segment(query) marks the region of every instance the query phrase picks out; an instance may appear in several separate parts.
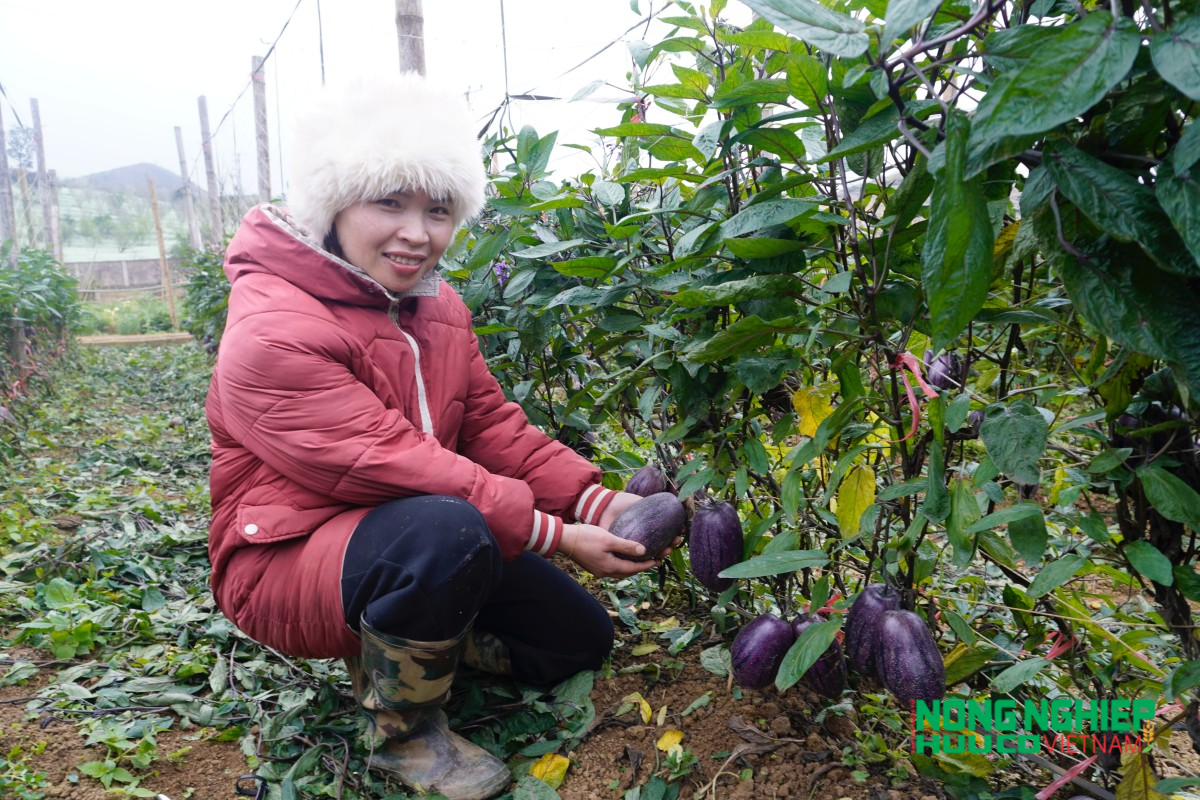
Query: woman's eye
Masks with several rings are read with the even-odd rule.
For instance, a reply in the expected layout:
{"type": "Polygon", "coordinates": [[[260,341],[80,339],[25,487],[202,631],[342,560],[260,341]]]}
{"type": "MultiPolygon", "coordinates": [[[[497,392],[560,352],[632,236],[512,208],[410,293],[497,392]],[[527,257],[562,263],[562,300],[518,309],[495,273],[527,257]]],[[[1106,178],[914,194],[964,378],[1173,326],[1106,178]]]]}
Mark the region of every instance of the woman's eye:
{"type": "Polygon", "coordinates": [[[441,216],[450,216],[452,212],[448,207],[444,206],[436,206],[431,209],[431,213],[441,216]]]}
{"type": "Polygon", "coordinates": [[[396,199],[384,197],[376,201],[376,204],[386,208],[397,208],[401,205],[396,199]]]}

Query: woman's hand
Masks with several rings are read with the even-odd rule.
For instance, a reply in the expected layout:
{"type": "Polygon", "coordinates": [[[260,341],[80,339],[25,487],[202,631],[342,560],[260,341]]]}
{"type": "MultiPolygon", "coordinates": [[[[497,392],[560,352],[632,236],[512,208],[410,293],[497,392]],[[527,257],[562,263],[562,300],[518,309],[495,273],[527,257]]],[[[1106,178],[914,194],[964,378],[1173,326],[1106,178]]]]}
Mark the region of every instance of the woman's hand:
{"type": "Polygon", "coordinates": [[[661,563],[657,560],[633,561],[620,558],[618,554],[634,557],[642,557],[645,552],[644,545],[615,536],[601,527],[583,524],[567,524],[564,529],[558,551],[570,558],[591,574],[605,578],[624,578],[637,573],[655,568],[661,563]]]}
{"type": "Polygon", "coordinates": [[[626,492],[619,492],[613,499],[605,509],[597,525],[605,530],[611,530],[612,526],[615,521],[627,508],[643,498],[641,496],[626,492]]]}

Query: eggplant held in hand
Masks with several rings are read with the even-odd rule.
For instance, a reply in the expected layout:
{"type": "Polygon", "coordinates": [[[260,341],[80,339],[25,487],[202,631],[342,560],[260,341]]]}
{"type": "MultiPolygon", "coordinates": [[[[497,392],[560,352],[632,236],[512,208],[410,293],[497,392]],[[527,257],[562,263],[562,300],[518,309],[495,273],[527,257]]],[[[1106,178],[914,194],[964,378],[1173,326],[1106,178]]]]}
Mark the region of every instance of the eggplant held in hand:
{"type": "Polygon", "coordinates": [[[647,561],[657,557],[683,529],[686,521],[686,513],[682,504],[674,494],[662,492],[646,497],[632,504],[614,521],[610,532],[618,537],[640,543],[645,547],[645,554],[639,558],[620,555],[623,559],[635,561],[647,561]]]}

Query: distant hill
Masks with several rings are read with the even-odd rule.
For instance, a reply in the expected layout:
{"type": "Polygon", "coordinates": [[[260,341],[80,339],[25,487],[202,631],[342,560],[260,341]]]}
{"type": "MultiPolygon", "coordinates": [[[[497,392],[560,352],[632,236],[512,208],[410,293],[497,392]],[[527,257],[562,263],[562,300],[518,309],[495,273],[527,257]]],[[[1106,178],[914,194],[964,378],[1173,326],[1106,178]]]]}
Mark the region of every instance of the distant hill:
{"type": "MultiPolygon", "coordinates": [[[[61,179],[61,186],[70,188],[87,189],[105,192],[129,194],[149,199],[147,179],[152,179],[155,184],[155,190],[160,200],[173,196],[182,190],[182,180],[179,174],[152,164],[142,163],[75,178],[61,179]]],[[[193,186],[193,192],[199,188],[193,186]]]]}

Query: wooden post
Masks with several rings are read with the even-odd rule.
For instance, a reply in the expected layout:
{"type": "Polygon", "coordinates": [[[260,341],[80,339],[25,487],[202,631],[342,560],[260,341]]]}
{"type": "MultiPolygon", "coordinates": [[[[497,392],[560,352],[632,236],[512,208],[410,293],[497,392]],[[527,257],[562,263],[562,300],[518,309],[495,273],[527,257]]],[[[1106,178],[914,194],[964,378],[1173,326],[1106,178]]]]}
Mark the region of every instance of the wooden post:
{"type": "Polygon", "coordinates": [[[399,48],[400,72],[417,72],[424,77],[426,71],[425,67],[423,21],[423,13],[421,0],[395,0],[395,19],[399,48]]]}
{"type": "Polygon", "coordinates": [[[14,198],[12,193],[11,174],[7,154],[7,149],[2,110],[2,105],[0,105],[0,242],[7,240],[12,240],[12,248],[10,252],[10,259],[15,268],[15,260],[18,249],[18,241],[14,198]]]}
{"type": "Polygon", "coordinates": [[[252,80],[254,91],[255,125],[256,130],[257,152],[258,186],[260,202],[269,203],[272,198],[271,192],[270,165],[264,61],[262,57],[252,56],[252,80]]]}
{"type": "Polygon", "coordinates": [[[43,246],[46,251],[55,252],[56,249],[51,218],[51,196],[40,117],[39,106],[37,99],[30,99],[37,161],[38,191],[42,213],[43,246]]]}
{"type": "Polygon", "coordinates": [[[179,159],[186,218],[188,222],[190,246],[196,250],[200,250],[202,245],[200,237],[199,227],[194,208],[192,193],[192,186],[186,161],[181,128],[177,125],[174,129],[179,159]]]}
{"type": "Polygon", "coordinates": [[[214,247],[220,247],[224,237],[224,229],[220,205],[220,199],[213,156],[206,100],[203,95],[198,98],[203,151],[209,197],[210,213],[210,219],[212,228],[210,240],[214,247]]]}
{"type": "Polygon", "coordinates": [[[172,282],[164,240],[155,187],[153,179],[147,179],[152,214],[155,227],[160,259],[160,264],[164,295],[167,303],[173,331],[178,329],[178,321],[174,298],[172,282]]]}

